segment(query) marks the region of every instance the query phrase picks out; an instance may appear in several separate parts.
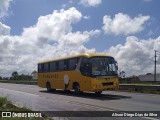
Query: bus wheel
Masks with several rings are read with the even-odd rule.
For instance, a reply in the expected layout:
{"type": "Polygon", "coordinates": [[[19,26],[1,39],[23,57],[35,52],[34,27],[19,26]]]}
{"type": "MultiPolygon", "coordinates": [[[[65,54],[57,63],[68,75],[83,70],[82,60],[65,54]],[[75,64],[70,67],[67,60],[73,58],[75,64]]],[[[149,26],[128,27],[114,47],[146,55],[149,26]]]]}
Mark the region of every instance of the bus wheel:
{"type": "Polygon", "coordinates": [[[99,95],[103,92],[101,91],[97,92],[94,93],[97,95],[99,95]]]}
{"type": "Polygon", "coordinates": [[[74,89],[75,94],[79,94],[80,92],[80,88],[79,84],[75,84],[74,89]]]}
{"type": "Polygon", "coordinates": [[[52,91],[51,86],[49,82],[47,82],[46,85],[47,91],[50,92],[52,91]]]}

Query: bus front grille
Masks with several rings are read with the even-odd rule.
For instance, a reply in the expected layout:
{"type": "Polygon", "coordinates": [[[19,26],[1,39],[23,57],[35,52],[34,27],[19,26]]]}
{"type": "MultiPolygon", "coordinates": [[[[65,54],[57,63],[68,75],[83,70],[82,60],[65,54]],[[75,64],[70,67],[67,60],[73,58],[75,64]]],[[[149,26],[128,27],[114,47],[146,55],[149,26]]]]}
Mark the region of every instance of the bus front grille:
{"type": "Polygon", "coordinates": [[[113,82],[105,82],[107,83],[102,83],[103,86],[113,85],[113,82]]]}

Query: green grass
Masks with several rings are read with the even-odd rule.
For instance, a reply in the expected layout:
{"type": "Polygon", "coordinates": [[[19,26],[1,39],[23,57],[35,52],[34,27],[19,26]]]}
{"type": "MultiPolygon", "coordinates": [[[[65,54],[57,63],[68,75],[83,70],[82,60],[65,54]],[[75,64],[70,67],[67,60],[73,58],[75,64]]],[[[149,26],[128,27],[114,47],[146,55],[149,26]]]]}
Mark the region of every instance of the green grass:
{"type": "Polygon", "coordinates": [[[119,89],[119,91],[123,92],[127,92],[140,93],[145,93],[156,94],[160,94],[160,91],[150,90],[141,90],[127,89],[119,89]]]}
{"type": "MultiPolygon", "coordinates": [[[[147,88],[146,87],[142,88],[137,86],[133,87],[135,86],[131,86],[126,88],[124,87],[120,87],[119,91],[120,89],[120,91],[131,92],[145,93],[160,94],[160,90],[155,88],[149,88],[151,87],[147,88]]],[[[155,85],[160,85],[160,81],[155,81],[157,82],[151,81],[120,81],[120,84],[126,85],[124,84],[137,85],[143,85],[146,86],[144,85],[148,86],[152,85],[150,86],[155,85]]]]}
{"type": "Polygon", "coordinates": [[[51,120],[51,118],[45,117],[40,118],[42,117],[33,118],[32,116],[32,118],[22,117],[23,118],[18,117],[6,118],[2,118],[2,114],[1,116],[2,113],[1,113],[2,112],[6,111],[4,112],[8,111],[11,112],[12,111],[17,112],[15,111],[24,113],[27,112],[32,112],[32,111],[26,108],[21,108],[14,105],[9,101],[8,102],[7,98],[0,98],[0,111],[1,111],[0,113],[0,120],[51,120]]]}
{"type": "Polygon", "coordinates": [[[38,81],[36,80],[0,80],[0,83],[12,83],[19,84],[23,84],[36,85],[38,84],[38,81]]]}
{"type": "Polygon", "coordinates": [[[160,81],[155,81],[157,82],[151,81],[145,81],[133,82],[121,82],[120,80],[120,84],[139,84],[152,85],[160,85],[160,81]]]}
{"type": "Polygon", "coordinates": [[[130,87],[132,88],[120,88],[119,91],[126,92],[130,92],[143,93],[147,93],[156,94],[160,94],[160,90],[156,89],[144,89],[136,88],[130,87]]]}

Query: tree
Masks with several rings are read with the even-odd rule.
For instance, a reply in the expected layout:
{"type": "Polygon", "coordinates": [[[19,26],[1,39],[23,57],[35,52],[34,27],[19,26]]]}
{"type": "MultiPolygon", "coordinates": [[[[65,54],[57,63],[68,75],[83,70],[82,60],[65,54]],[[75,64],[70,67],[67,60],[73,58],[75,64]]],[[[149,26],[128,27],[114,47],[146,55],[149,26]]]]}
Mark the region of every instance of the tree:
{"type": "Polygon", "coordinates": [[[31,80],[32,78],[32,76],[30,75],[20,74],[19,75],[17,71],[15,71],[12,73],[12,77],[10,77],[10,79],[17,80],[31,80]]]}
{"type": "Polygon", "coordinates": [[[120,71],[119,73],[119,77],[124,78],[125,78],[125,74],[127,74],[123,71],[120,71]]]}
{"type": "Polygon", "coordinates": [[[152,75],[152,73],[146,73],[146,75],[152,75]]]}
{"type": "Polygon", "coordinates": [[[18,72],[16,71],[15,70],[12,74],[12,78],[15,80],[19,79],[18,78],[18,72]]]}
{"type": "Polygon", "coordinates": [[[0,80],[2,80],[2,77],[0,75],[0,80]]]}

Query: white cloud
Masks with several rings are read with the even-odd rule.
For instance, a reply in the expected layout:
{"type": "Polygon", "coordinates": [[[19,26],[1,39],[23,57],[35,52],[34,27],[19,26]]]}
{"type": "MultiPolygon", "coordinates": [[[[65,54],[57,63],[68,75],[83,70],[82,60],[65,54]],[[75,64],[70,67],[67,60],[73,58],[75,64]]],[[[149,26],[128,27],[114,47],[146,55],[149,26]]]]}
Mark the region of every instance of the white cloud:
{"type": "Polygon", "coordinates": [[[95,7],[101,4],[102,0],[80,0],[80,4],[85,5],[83,6],[88,6],[95,7]]]}
{"type": "Polygon", "coordinates": [[[4,18],[3,17],[8,15],[8,12],[7,14],[9,6],[9,5],[12,0],[0,0],[0,18],[4,18]]]}
{"type": "Polygon", "coordinates": [[[0,21],[0,36],[3,35],[9,35],[10,33],[10,27],[4,24],[3,25],[0,21]]]}
{"type": "MultiPolygon", "coordinates": [[[[56,10],[51,14],[44,16],[39,17],[36,25],[29,28],[25,28],[23,34],[23,36],[30,36],[34,31],[34,37],[38,37],[37,39],[41,39],[40,38],[44,39],[48,39],[53,41],[57,41],[61,38],[67,33],[71,32],[72,31],[72,27],[71,25],[81,20],[82,16],[82,14],[74,8],[70,8],[70,9],[65,11],[64,9],[61,9],[60,12],[56,11],[56,10]]],[[[31,36],[32,37],[33,39],[33,36],[31,36]]]]}
{"type": "Polygon", "coordinates": [[[139,16],[132,19],[131,17],[126,14],[121,13],[117,13],[119,14],[116,14],[114,18],[112,20],[110,16],[106,15],[103,18],[103,22],[104,26],[102,28],[106,34],[111,34],[118,35],[123,34],[125,35],[137,33],[143,30],[144,29],[143,25],[146,21],[150,19],[150,16],[145,16],[139,15],[139,16]]]}
{"type": "Polygon", "coordinates": [[[90,19],[90,16],[84,16],[83,18],[87,20],[90,19]]]}
{"type": "Polygon", "coordinates": [[[11,74],[15,70],[21,73],[30,73],[34,70],[35,70],[37,66],[37,62],[45,60],[52,59],[75,54],[89,52],[95,52],[95,49],[88,49],[83,45],[88,41],[89,41],[91,37],[98,35],[102,31],[98,30],[85,31],[83,32],[79,31],[73,32],[72,29],[72,25],[80,21],[83,17],[83,15],[74,7],[67,10],[54,11],[53,13],[45,16],[40,16],[36,24],[28,28],[24,28],[24,29],[21,36],[11,36],[8,34],[4,35],[4,34],[0,36],[0,68],[1,74],[4,73],[2,76],[11,74]]]}
{"type": "Polygon", "coordinates": [[[157,62],[158,60],[157,68],[157,72],[160,72],[160,37],[159,37],[155,39],[144,40],[140,40],[136,37],[132,36],[126,38],[126,43],[123,45],[120,44],[113,47],[113,46],[108,50],[104,52],[107,53],[108,53],[114,56],[118,62],[119,66],[119,70],[124,71],[128,74],[126,75],[137,75],[149,73],[153,73],[154,69],[154,49],[156,49],[158,51],[157,56],[158,54],[157,62]]]}
{"type": "Polygon", "coordinates": [[[63,46],[74,47],[75,46],[79,47],[77,46],[82,45],[90,39],[90,37],[94,36],[98,34],[100,34],[100,30],[93,30],[89,32],[88,31],[84,31],[82,34],[80,31],[76,32],[75,33],[71,32],[67,34],[62,38],[64,39],[60,41],[63,46]]]}

